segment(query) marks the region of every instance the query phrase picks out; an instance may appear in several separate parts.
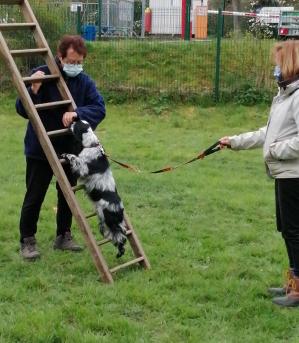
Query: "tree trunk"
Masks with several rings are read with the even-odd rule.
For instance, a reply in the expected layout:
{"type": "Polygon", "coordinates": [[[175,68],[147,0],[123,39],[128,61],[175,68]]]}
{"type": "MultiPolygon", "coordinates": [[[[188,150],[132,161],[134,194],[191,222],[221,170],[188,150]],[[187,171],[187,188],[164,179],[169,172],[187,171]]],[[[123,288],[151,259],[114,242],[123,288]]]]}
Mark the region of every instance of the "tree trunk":
{"type": "MultiPolygon", "coordinates": [[[[236,16],[234,16],[233,19],[234,28],[234,32],[235,34],[239,34],[240,32],[240,17],[236,16]]],[[[239,12],[240,10],[240,0],[232,0],[232,5],[233,11],[239,12]]]]}

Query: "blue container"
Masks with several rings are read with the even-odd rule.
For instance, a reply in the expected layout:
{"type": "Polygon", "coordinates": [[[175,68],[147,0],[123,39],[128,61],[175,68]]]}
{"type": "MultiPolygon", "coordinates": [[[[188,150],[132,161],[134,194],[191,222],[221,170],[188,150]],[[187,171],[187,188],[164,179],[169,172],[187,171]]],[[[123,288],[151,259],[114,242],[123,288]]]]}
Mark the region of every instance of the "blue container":
{"type": "Polygon", "coordinates": [[[96,26],[94,25],[87,25],[83,26],[83,38],[88,41],[95,41],[96,37],[96,26]]]}

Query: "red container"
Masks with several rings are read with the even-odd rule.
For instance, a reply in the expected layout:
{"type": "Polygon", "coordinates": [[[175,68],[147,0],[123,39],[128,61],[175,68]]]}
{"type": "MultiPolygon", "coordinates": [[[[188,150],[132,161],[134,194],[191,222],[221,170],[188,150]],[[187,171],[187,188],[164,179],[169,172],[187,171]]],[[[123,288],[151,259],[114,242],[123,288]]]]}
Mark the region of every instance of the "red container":
{"type": "Polygon", "coordinates": [[[280,28],[279,33],[281,35],[288,35],[289,31],[289,29],[287,28],[280,28]]]}
{"type": "Polygon", "coordinates": [[[147,8],[145,11],[145,31],[146,33],[150,33],[152,29],[152,12],[150,8],[147,8]]]}

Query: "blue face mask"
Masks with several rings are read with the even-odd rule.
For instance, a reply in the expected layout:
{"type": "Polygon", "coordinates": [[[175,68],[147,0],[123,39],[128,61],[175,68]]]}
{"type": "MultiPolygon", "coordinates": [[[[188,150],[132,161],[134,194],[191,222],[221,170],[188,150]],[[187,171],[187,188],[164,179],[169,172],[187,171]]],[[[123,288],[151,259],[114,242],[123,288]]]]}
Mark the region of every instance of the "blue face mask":
{"type": "Polygon", "coordinates": [[[274,74],[274,76],[277,81],[278,82],[282,81],[282,74],[280,66],[276,65],[274,71],[273,76],[274,74]]]}
{"type": "Polygon", "coordinates": [[[71,77],[75,77],[80,74],[83,70],[83,68],[82,64],[64,64],[63,69],[67,76],[71,77]]]}

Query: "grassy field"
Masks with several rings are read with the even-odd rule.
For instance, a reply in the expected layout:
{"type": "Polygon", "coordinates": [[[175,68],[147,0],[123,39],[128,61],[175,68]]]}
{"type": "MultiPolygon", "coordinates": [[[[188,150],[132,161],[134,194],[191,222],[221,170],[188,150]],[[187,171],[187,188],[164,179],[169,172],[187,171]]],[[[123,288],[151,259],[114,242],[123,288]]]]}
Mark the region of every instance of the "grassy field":
{"type": "MultiPolygon", "coordinates": [[[[24,162],[22,143],[26,122],[15,114],[12,98],[1,99],[0,118],[1,207],[0,256],[0,342],[44,343],[73,342],[145,343],[258,342],[298,342],[299,329],[296,312],[275,307],[266,293],[267,286],[281,283],[283,271],[287,265],[281,238],[275,229],[273,182],[266,178],[260,151],[238,152],[224,151],[172,173],[160,175],[134,174],[113,165],[113,170],[123,201],[151,262],[153,268],[146,272],[137,268],[128,269],[118,273],[114,286],[107,286],[98,281],[97,274],[87,250],[80,254],[61,253],[51,250],[55,231],[55,187],[53,181],[43,206],[37,236],[42,258],[35,263],[24,263],[18,255],[18,225],[20,208],[24,193],[24,162]]],[[[157,115],[155,109],[140,102],[120,106],[108,104],[108,116],[97,132],[107,151],[116,158],[136,165],[145,170],[150,170],[185,160],[211,144],[221,136],[256,128],[265,123],[268,109],[264,106],[249,108],[233,105],[204,108],[191,106],[167,106],[157,115]]],[[[108,246],[104,251],[110,265],[116,264],[115,251],[108,246]]],[[[81,236],[74,224],[74,235],[82,242],[81,236]]],[[[87,199],[81,198],[87,208],[87,199]]],[[[123,260],[131,258],[129,252],[123,260]]]]}

